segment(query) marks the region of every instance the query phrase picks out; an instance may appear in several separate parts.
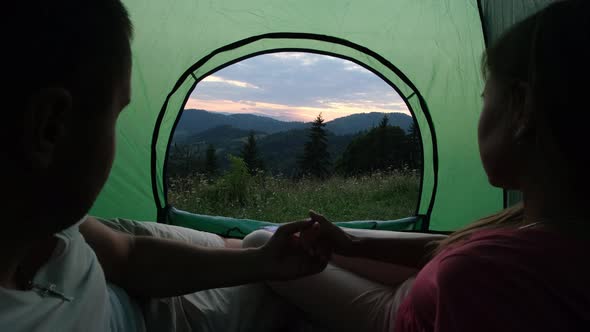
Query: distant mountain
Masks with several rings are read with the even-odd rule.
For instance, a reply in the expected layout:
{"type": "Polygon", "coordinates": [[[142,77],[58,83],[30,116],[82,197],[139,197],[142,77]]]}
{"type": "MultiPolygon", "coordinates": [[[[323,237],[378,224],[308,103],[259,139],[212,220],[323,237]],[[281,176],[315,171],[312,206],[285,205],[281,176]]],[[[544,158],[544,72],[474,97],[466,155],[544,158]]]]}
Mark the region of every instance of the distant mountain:
{"type": "MultiPolygon", "coordinates": [[[[303,154],[303,146],[308,140],[309,133],[307,129],[294,129],[268,135],[260,132],[255,132],[259,152],[268,170],[275,174],[280,173],[292,177],[297,169],[298,158],[303,154]]],[[[203,159],[208,145],[212,144],[216,149],[223,170],[229,166],[228,155],[240,155],[243,145],[246,141],[250,131],[236,128],[226,125],[209,129],[203,132],[187,137],[184,144],[190,144],[197,157],[203,159]]],[[[328,149],[333,163],[342,154],[355,135],[335,135],[328,131],[328,149]]]]}
{"type": "MultiPolygon", "coordinates": [[[[200,144],[227,145],[227,143],[232,141],[245,142],[245,138],[250,134],[250,130],[239,129],[229,125],[222,125],[212,128],[208,129],[204,131],[193,135],[187,136],[186,141],[192,144],[200,144]]],[[[267,134],[255,131],[254,132],[257,137],[258,138],[267,134]]]]}
{"type": "Polygon", "coordinates": [[[228,125],[238,129],[249,130],[253,130],[266,133],[274,133],[294,129],[304,128],[307,125],[302,122],[285,122],[266,117],[249,114],[233,114],[227,115],[220,113],[214,113],[203,110],[191,109],[186,109],[182,114],[174,135],[174,140],[178,142],[182,142],[189,137],[193,135],[215,127],[228,125]]]}
{"type": "MultiPolygon", "coordinates": [[[[229,166],[227,155],[239,155],[250,131],[254,131],[257,141],[258,149],[267,169],[275,174],[281,173],[287,176],[295,175],[297,168],[298,159],[303,153],[303,146],[308,140],[308,129],[312,123],[294,122],[284,122],[265,117],[248,114],[235,114],[227,115],[199,110],[186,110],[183,114],[174,136],[173,144],[190,145],[198,157],[203,159],[208,144],[214,144],[223,169],[229,166]]],[[[333,162],[340,157],[353,138],[361,132],[369,130],[379,124],[385,113],[360,113],[336,119],[326,123],[326,129],[328,133],[328,149],[333,162]]],[[[390,126],[398,126],[407,131],[413,121],[411,117],[400,113],[388,113],[390,126]]]]}
{"type": "Polygon", "coordinates": [[[389,124],[393,126],[398,126],[407,132],[413,122],[413,118],[403,113],[386,113],[373,112],[369,113],[365,113],[353,114],[348,116],[335,119],[331,121],[327,122],[326,129],[337,135],[344,135],[355,134],[361,131],[367,130],[377,126],[382,119],[384,115],[387,115],[389,120],[389,124]]]}
{"type": "MultiPolygon", "coordinates": [[[[244,130],[252,130],[263,133],[272,134],[297,129],[304,129],[309,127],[311,123],[295,122],[286,122],[277,120],[267,117],[249,114],[226,114],[209,112],[204,110],[188,109],[183,112],[174,136],[174,141],[182,143],[186,142],[190,137],[209,129],[225,125],[244,130]]],[[[390,125],[398,126],[407,131],[413,121],[411,117],[405,114],[399,113],[383,113],[374,112],[355,114],[333,120],[326,123],[326,129],[332,132],[336,135],[346,135],[355,134],[361,131],[367,130],[378,125],[379,121],[386,115],[388,116],[390,125]]]]}
{"type": "MultiPolygon", "coordinates": [[[[242,147],[247,140],[250,130],[243,130],[227,125],[223,125],[209,129],[197,134],[188,136],[181,142],[175,142],[180,145],[190,145],[199,158],[205,158],[205,152],[209,144],[212,144],[215,148],[218,155],[222,156],[221,161],[222,168],[228,167],[227,155],[240,155],[242,147]]],[[[267,135],[264,133],[254,131],[256,139],[259,140],[263,139],[267,135]]]]}

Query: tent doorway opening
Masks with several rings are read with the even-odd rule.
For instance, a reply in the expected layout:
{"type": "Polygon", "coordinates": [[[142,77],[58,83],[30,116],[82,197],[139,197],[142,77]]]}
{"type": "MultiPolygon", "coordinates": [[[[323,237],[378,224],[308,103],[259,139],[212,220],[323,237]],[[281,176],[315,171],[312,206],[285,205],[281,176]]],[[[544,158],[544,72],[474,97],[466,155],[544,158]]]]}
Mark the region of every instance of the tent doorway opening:
{"type": "Polygon", "coordinates": [[[303,52],[278,52],[254,56],[220,69],[201,80],[189,94],[168,149],[166,169],[168,203],[176,208],[198,214],[275,222],[286,222],[304,217],[308,208],[320,211],[335,221],[392,220],[415,215],[419,204],[423,170],[422,144],[416,122],[404,100],[395,89],[369,70],[353,62],[333,56],[303,52]]]}

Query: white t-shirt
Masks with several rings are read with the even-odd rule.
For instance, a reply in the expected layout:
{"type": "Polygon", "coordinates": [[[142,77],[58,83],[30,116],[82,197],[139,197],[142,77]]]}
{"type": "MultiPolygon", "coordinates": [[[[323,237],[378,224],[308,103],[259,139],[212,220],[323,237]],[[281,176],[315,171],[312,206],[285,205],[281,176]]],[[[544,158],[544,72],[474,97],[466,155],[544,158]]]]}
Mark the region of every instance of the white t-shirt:
{"type": "Polygon", "coordinates": [[[0,331],[81,331],[85,332],[122,331],[145,331],[144,319],[139,308],[123,290],[113,285],[107,285],[103,271],[94,252],[86,242],[79,230],[79,226],[86,218],[56,235],[58,244],[50,259],[38,272],[33,280],[34,288],[28,291],[13,290],[0,287],[0,331]]]}

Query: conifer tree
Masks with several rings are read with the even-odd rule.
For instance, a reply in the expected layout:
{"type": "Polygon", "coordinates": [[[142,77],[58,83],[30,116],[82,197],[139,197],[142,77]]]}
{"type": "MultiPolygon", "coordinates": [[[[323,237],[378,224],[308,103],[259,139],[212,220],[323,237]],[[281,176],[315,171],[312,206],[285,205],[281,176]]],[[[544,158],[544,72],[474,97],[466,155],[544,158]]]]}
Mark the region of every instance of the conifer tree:
{"type": "Polygon", "coordinates": [[[259,153],[256,142],[256,138],[254,132],[250,131],[248,138],[246,142],[243,146],[241,152],[241,157],[247,165],[248,171],[251,175],[255,175],[259,171],[264,170],[263,162],[259,155],[259,153]]]}
{"type": "Polygon", "coordinates": [[[300,169],[302,174],[305,175],[323,179],[330,175],[331,162],[328,150],[328,144],[327,133],[324,128],[326,125],[325,121],[320,113],[312,124],[312,126],[309,130],[308,141],[304,146],[304,153],[299,162],[300,169]]]}

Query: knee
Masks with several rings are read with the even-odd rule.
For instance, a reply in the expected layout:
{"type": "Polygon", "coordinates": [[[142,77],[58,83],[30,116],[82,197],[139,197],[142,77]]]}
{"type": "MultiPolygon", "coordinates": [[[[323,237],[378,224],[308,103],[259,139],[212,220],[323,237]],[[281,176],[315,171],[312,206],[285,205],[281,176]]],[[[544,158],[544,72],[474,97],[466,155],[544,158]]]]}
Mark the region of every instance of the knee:
{"type": "Polygon", "coordinates": [[[245,248],[254,248],[263,246],[272,236],[272,233],[264,230],[258,230],[251,233],[244,238],[242,243],[242,247],[245,248]]]}

